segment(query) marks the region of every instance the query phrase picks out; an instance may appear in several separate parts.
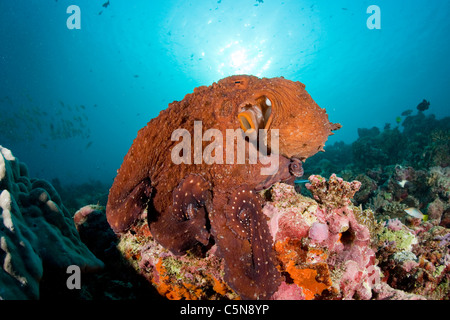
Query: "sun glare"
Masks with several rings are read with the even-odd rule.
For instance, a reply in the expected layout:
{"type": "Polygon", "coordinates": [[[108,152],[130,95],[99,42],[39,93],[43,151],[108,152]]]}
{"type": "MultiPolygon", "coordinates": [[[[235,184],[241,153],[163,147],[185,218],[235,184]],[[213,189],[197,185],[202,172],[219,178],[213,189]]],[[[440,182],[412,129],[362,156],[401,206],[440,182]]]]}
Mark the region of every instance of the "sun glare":
{"type": "Polygon", "coordinates": [[[259,76],[270,67],[272,60],[271,58],[266,58],[261,48],[264,47],[264,40],[260,41],[257,43],[245,43],[242,41],[232,41],[227,43],[219,49],[218,55],[220,58],[220,62],[217,69],[218,73],[223,76],[234,74],[253,74],[259,76]]]}

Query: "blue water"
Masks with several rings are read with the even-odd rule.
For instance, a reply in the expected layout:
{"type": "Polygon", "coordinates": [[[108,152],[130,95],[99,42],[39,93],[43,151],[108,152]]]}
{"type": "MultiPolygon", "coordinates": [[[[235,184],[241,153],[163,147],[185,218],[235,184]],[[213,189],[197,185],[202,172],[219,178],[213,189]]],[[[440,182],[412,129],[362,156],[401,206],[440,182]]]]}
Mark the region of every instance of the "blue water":
{"type": "Polygon", "coordinates": [[[333,1],[216,0],[212,1],[139,1],[111,0],[108,6],[105,0],[60,0],[56,1],[2,0],[0,4],[0,144],[10,149],[22,161],[28,164],[31,176],[49,179],[57,177],[64,183],[98,180],[111,183],[138,130],[174,100],[180,100],[197,86],[206,85],[232,74],[245,73],[265,77],[282,76],[305,83],[308,91],[319,105],[326,108],[331,121],[344,125],[327,144],[342,140],[348,143],[357,138],[357,127],[383,127],[386,122],[395,124],[395,118],[407,109],[414,109],[424,98],[431,102],[429,113],[433,113],[439,118],[450,115],[450,66],[449,62],[450,0],[423,1],[365,0],[333,1]],[[77,5],[81,11],[80,29],[68,29],[66,21],[72,14],[65,12],[70,5],[77,5]],[[368,29],[366,22],[370,15],[366,11],[371,4],[380,7],[380,29],[368,29]]]}

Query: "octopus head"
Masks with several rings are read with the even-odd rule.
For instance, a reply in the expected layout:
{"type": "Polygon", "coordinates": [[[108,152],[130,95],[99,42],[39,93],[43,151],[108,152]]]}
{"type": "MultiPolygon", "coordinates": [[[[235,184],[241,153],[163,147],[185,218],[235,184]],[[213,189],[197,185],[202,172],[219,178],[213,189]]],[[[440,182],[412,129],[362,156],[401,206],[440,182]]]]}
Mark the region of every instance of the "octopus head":
{"type": "Polygon", "coordinates": [[[270,150],[289,158],[299,159],[303,161],[320,151],[324,151],[325,142],[334,130],[340,129],[341,125],[329,122],[326,110],[318,106],[305,89],[305,85],[299,82],[290,81],[282,77],[276,78],[259,78],[252,76],[235,76],[220,80],[233,84],[237,92],[241,91],[242,100],[237,109],[237,120],[240,126],[247,134],[260,129],[267,129],[267,147],[274,145],[270,143],[275,134],[279,140],[278,150],[270,150]]]}

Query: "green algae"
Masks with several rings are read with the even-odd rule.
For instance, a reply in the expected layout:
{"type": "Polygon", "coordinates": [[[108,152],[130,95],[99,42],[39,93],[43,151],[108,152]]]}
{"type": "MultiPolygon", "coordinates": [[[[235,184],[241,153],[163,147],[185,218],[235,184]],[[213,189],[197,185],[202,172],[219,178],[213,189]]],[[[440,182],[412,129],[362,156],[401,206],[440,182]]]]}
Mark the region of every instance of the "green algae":
{"type": "Polygon", "coordinates": [[[393,231],[393,230],[387,228],[383,228],[382,232],[378,235],[380,242],[395,242],[396,249],[399,251],[411,251],[412,245],[417,243],[416,237],[410,232],[406,230],[397,230],[393,231]]]}

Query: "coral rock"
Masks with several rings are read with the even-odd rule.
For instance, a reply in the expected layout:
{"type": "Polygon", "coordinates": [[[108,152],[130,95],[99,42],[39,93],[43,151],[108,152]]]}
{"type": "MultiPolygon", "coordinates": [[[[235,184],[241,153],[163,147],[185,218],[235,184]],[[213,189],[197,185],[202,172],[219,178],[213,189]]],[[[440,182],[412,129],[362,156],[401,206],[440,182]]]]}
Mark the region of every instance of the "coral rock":
{"type": "Polygon", "coordinates": [[[346,206],[350,204],[350,200],[359,189],[361,185],[360,181],[347,182],[333,174],[328,181],[324,178],[320,176],[315,175],[309,176],[310,183],[306,184],[306,188],[311,191],[315,199],[319,201],[319,203],[327,205],[331,207],[335,207],[340,208],[346,206]]]}
{"type": "Polygon", "coordinates": [[[301,287],[306,299],[310,299],[332,295],[336,298],[351,299],[351,298],[370,299],[372,294],[371,290],[380,278],[380,273],[375,263],[375,253],[370,247],[370,233],[368,228],[356,220],[354,212],[358,209],[350,204],[351,196],[358,190],[359,182],[348,183],[332,174],[329,181],[319,176],[313,176],[309,177],[311,184],[307,186],[319,203],[296,193],[294,189],[281,184],[275,185],[272,190],[272,194],[279,194],[279,188],[283,189],[283,197],[275,197],[275,201],[270,204],[279,210],[278,214],[279,228],[275,240],[275,246],[278,256],[281,261],[281,269],[288,274],[295,284],[301,287]],[[285,216],[290,216],[292,211],[298,209],[290,204],[302,203],[304,209],[296,214],[296,225],[302,225],[307,231],[297,236],[292,232],[285,234],[283,229],[294,224],[293,220],[289,225],[280,223],[285,216]]]}

